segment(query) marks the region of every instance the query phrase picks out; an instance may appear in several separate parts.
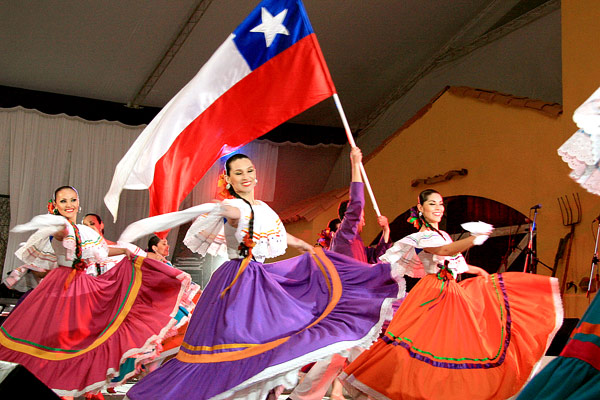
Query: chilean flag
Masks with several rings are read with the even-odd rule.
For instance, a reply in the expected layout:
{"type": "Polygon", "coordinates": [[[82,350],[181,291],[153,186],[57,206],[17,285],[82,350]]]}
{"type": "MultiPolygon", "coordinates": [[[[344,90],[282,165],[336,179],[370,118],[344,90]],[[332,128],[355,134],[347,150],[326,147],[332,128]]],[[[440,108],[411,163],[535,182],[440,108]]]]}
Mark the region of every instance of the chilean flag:
{"type": "Polygon", "coordinates": [[[300,0],[263,0],[217,50],[197,74],[160,112],[142,132],[116,167],[111,186],[103,200],[116,221],[120,194],[123,189],[149,189],[150,201],[150,216],[176,211],[183,200],[214,162],[312,106],[336,93],[331,77],[307,15],[300,0]]]}

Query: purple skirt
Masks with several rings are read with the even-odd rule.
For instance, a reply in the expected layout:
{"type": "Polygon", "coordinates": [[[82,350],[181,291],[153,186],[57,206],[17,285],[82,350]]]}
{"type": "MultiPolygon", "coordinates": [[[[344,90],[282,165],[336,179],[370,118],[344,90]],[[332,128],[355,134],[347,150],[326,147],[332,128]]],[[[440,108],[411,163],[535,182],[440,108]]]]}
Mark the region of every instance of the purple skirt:
{"type": "Polygon", "coordinates": [[[151,373],[134,386],[127,394],[130,400],[203,399],[264,399],[270,390],[280,384],[290,388],[297,384],[297,373],[302,366],[356,346],[368,347],[379,335],[383,322],[392,318],[391,304],[403,291],[393,274],[389,264],[368,265],[339,254],[317,249],[317,257],[309,254],[270,264],[251,261],[243,268],[242,260],[232,260],[223,264],[214,274],[199,300],[177,357],[151,373]]]}

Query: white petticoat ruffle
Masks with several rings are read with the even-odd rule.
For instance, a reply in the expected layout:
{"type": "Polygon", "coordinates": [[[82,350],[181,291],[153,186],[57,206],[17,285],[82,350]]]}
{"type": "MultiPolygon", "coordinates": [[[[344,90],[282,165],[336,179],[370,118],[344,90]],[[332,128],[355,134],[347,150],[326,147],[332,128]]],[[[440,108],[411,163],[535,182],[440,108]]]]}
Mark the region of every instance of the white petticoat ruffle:
{"type": "Polygon", "coordinates": [[[558,153],[561,157],[569,166],[572,170],[569,176],[589,192],[600,196],[600,87],[583,104],[576,109],[573,116],[574,121],[580,129],[577,131],[558,149],[558,153]]]}
{"type": "Polygon", "coordinates": [[[589,192],[600,196],[600,158],[593,153],[594,145],[592,142],[592,136],[580,128],[557,150],[562,159],[572,170],[569,176],[589,192]]]}
{"type": "Polygon", "coordinates": [[[574,121],[580,129],[582,129],[592,137],[592,152],[596,158],[600,158],[600,86],[586,101],[575,110],[573,117],[574,121]]]}

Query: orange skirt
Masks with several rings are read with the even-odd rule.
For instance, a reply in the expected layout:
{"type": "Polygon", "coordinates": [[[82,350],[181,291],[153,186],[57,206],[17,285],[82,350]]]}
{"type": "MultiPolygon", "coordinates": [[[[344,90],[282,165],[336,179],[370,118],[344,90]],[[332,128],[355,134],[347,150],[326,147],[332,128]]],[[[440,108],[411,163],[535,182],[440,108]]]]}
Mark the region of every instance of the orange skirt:
{"type": "Polygon", "coordinates": [[[344,382],[376,399],[505,399],[517,393],[526,382],[534,366],[544,354],[562,322],[563,314],[557,280],[548,276],[516,273],[493,274],[488,278],[478,277],[462,281],[442,280],[436,275],[428,275],[415,286],[396,313],[384,337],[362,354],[344,370],[344,382]]]}

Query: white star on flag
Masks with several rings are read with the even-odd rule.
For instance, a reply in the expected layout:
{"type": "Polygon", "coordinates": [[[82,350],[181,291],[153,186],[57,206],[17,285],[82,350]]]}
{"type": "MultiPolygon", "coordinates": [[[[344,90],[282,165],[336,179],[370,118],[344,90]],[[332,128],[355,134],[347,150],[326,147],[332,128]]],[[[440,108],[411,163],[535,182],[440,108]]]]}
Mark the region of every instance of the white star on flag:
{"type": "Polygon", "coordinates": [[[281,12],[274,17],[271,14],[266,8],[262,7],[261,10],[261,15],[262,23],[249,31],[252,32],[260,32],[264,33],[267,49],[271,45],[277,34],[289,35],[289,32],[282,22],[284,20],[288,10],[286,9],[281,12]]]}

